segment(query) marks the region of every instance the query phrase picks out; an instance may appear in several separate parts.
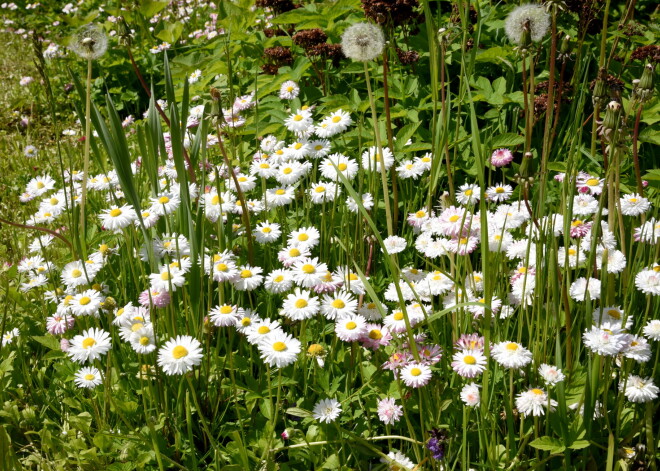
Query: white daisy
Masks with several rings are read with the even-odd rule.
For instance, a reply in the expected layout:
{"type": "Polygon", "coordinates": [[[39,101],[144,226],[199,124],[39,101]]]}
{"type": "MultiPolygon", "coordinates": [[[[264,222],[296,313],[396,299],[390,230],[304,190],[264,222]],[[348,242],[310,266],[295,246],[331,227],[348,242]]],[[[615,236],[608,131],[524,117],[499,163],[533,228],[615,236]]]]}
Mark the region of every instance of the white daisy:
{"type": "Polygon", "coordinates": [[[180,375],[192,370],[193,368],[201,363],[203,355],[200,342],[196,339],[187,335],[181,335],[167,341],[159,350],[158,355],[158,364],[167,375],[180,375]]]}
{"type": "Polygon", "coordinates": [[[341,405],[337,400],[333,399],[324,399],[315,404],[313,411],[313,417],[321,422],[328,423],[334,422],[339,416],[342,410],[341,405]]]}
{"type": "Polygon", "coordinates": [[[281,331],[273,331],[261,341],[258,345],[262,358],[268,365],[280,368],[284,367],[296,361],[298,355],[301,351],[301,345],[300,341],[281,331]]]}

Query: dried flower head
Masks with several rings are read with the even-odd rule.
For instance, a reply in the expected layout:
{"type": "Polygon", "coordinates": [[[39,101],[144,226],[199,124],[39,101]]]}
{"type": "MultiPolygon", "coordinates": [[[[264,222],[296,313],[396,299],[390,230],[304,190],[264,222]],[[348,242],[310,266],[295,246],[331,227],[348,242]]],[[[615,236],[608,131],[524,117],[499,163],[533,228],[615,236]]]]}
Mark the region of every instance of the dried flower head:
{"type": "Polygon", "coordinates": [[[369,23],[359,23],[351,26],[343,33],[341,44],[343,53],[347,57],[355,61],[364,62],[370,61],[378,57],[383,51],[385,41],[383,33],[380,27],[369,23]]]}
{"type": "Polygon", "coordinates": [[[107,37],[102,27],[94,24],[88,24],[80,29],[74,36],[69,46],[70,49],[83,59],[90,60],[94,60],[100,58],[107,50],[107,37]]]}
{"type": "Polygon", "coordinates": [[[366,17],[381,25],[388,24],[395,26],[417,22],[420,15],[417,11],[419,7],[418,0],[361,0],[366,17]]]}
{"type": "Polygon", "coordinates": [[[508,16],[505,22],[505,32],[511,42],[523,46],[528,45],[528,41],[537,42],[541,40],[546,34],[550,26],[550,18],[544,7],[540,5],[526,4],[515,8],[508,16]]]}
{"type": "Polygon", "coordinates": [[[327,34],[322,30],[318,28],[302,30],[293,35],[292,39],[294,44],[302,47],[306,50],[312,47],[326,42],[327,38],[327,34]]]}

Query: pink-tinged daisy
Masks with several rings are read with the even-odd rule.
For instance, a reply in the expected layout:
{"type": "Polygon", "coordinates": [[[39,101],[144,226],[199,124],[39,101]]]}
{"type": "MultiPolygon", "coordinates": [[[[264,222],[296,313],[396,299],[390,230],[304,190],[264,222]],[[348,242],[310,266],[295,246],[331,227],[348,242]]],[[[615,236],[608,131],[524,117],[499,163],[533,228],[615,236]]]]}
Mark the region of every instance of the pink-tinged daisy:
{"type": "Polygon", "coordinates": [[[507,165],[513,161],[513,155],[510,150],[505,148],[501,148],[496,150],[492,152],[490,160],[491,164],[496,167],[502,167],[507,165]]]}
{"type": "Polygon", "coordinates": [[[392,337],[387,328],[375,323],[367,323],[365,327],[366,332],[360,339],[360,341],[365,348],[376,350],[381,347],[389,345],[392,337]]]}
{"type": "Polygon", "coordinates": [[[395,399],[391,397],[387,397],[387,398],[379,400],[377,404],[377,410],[380,421],[387,425],[392,425],[397,422],[403,414],[402,410],[402,406],[397,405],[395,399]]]}
{"type": "Polygon", "coordinates": [[[538,388],[534,388],[520,393],[516,398],[516,406],[519,412],[524,416],[532,415],[536,417],[539,416],[544,415],[546,407],[550,409],[548,410],[553,412],[558,403],[553,400],[548,401],[548,396],[546,392],[538,388]]]}
{"type": "Polygon", "coordinates": [[[493,357],[499,364],[505,368],[511,368],[518,369],[522,368],[531,362],[532,358],[532,353],[517,342],[504,341],[493,346],[491,353],[493,357]]]}
{"type": "Polygon", "coordinates": [[[481,387],[473,382],[465,385],[462,389],[460,395],[461,400],[469,407],[474,407],[480,405],[480,393],[479,388],[481,387]]]}

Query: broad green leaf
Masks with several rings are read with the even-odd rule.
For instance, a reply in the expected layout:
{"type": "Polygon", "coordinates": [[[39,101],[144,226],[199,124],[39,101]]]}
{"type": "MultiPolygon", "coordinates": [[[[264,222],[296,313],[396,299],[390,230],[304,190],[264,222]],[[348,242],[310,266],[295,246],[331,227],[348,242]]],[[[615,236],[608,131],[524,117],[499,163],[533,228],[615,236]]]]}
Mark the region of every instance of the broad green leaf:
{"type": "Polygon", "coordinates": [[[551,437],[547,436],[543,436],[531,442],[530,446],[537,449],[548,451],[552,454],[562,453],[566,448],[563,444],[561,440],[551,437]]]}
{"type": "Polygon", "coordinates": [[[495,136],[491,142],[491,148],[496,149],[494,148],[509,147],[514,147],[520,145],[524,143],[524,137],[514,133],[505,133],[495,136]]]}

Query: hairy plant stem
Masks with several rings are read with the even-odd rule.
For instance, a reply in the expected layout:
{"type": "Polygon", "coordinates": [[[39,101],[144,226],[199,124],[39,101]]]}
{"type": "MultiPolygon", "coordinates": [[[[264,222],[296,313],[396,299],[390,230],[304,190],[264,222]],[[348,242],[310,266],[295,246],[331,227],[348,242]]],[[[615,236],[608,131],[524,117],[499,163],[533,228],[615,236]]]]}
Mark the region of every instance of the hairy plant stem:
{"type": "MultiPolygon", "coordinates": [[[[383,54],[383,79],[384,101],[384,107],[386,122],[386,129],[389,149],[394,152],[392,128],[389,96],[388,77],[389,70],[388,63],[388,51],[385,47],[383,54]]],[[[392,172],[391,176],[392,182],[393,209],[392,222],[394,232],[396,229],[398,218],[398,189],[396,172],[392,172]]]]}
{"type": "Polygon", "coordinates": [[[244,193],[241,188],[222,141],[222,136],[219,123],[217,125],[218,143],[224,162],[227,167],[227,170],[231,177],[236,187],[237,195],[242,207],[242,214],[241,214],[246,231],[248,250],[248,260],[250,265],[254,266],[254,254],[253,239],[249,216],[249,212],[244,193]]]}
{"type": "Polygon", "coordinates": [[[394,235],[393,224],[388,191],[387,176],[387,171],[384,165],[384,161],[377,116],[375,101],[371,86],[368,67],[368,63],[364,62],[364,69],[368,94],[369,98],[374,128],[374,132],[376,144],[376,156],[374,165],[379,165],[383,192],[383,198],[385,207],[388,235],[390,236],[394,235]],[[380,159],[380,165],[378,162],[380,159]]]}
{"type": "Polygon", "coordinates": [[[87,184],[89,177],[89,164],[90,150],[91,128],[91,89],[92,67],[92,61],[90,58],[88,61],[86,86],[85,131],[84,154],[82,190],[80,209],[80,213],[79,232],[81,239],[80,245],[83,258],[86,258],[87,251],[86,244],[86,234],[85,215],[87,191],[87,184]]]}

